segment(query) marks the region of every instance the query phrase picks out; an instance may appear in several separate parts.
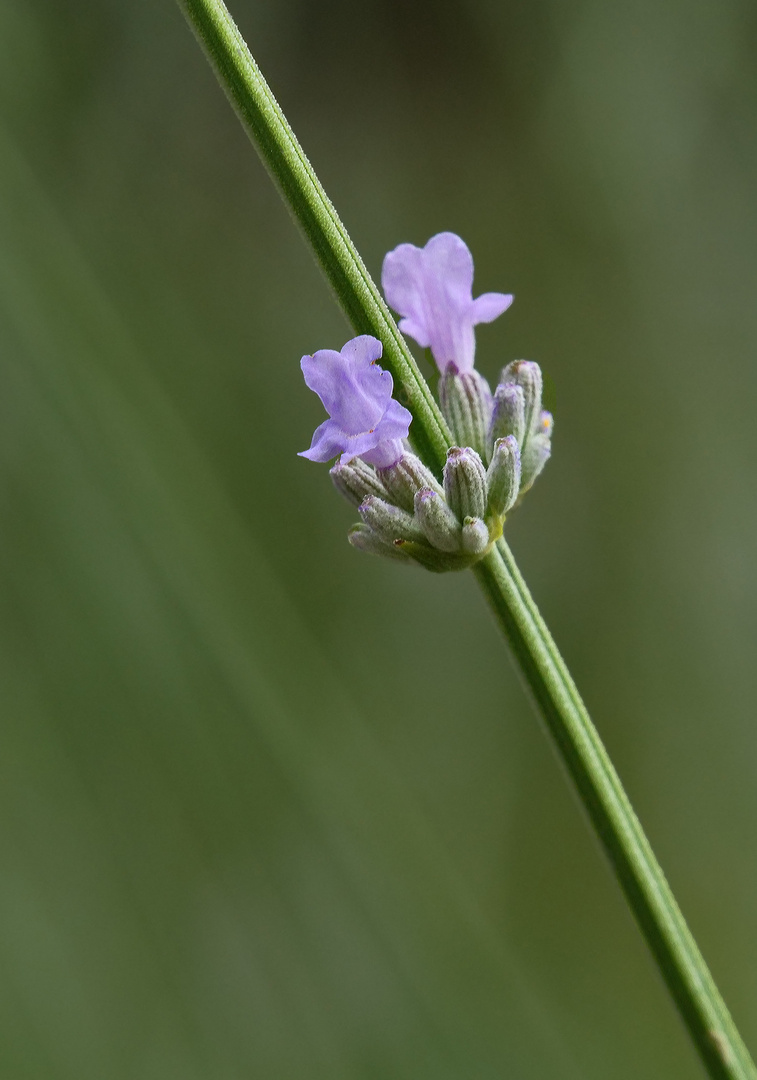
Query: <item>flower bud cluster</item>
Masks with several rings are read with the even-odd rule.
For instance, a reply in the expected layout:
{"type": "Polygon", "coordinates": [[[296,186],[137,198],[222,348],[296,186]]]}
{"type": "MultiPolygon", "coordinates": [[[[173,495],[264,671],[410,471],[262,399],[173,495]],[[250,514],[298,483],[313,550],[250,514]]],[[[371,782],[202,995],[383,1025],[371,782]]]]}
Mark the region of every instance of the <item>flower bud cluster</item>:
{"type": "Polygon", "coordinates": [[[531,487],[550,456],[553,421],[551,414],[542,408],[542,375],[538,363],[518,359],[504,367],[493,396],[486,380],[475,369],[461,374],[453,363],[449,365],[440,377],[439,390],[441,408],[456,440],[461,444],[475,449],[487,467],[493,462],[499,441],[511,437],[517,445],[520,464],[518,499],[531,487]]]}
{"type": "Polygon", "coordinates": [[[497,440],[487,469],[479,453],[473,447],[453,447],[449,450],[441,484],[414,454],[406,451],[395,464],[384,468],[375,468],[358,459],[332,466],[331,476],[336,488],[357,507],[362,521],[350,531],[349,542],[358,549],[407,561],[412,560],[436,572],[466,569],[485,555],[501,534],[504,516],[517,499],[520,487],[520,454],[515,437],[508,435],[497,440]]]}
{"type": "Polygon", "coordinates": [[[307,385],[317,393],[330,416],[315,431],[310,448],[301,455],[322,462],[342,455],[330,471],[335,486],[358,510],[361,520],[348,534],[352,546],[440,572],[467,568],[485,556],[502,533],[505,517],[533,484],[551,454],[552,416],[542,408],[542,375],[537,363],[520,359],[504,367],[494,393],[474,366],[474,325],[493,321],[513,303],[511,294],[488,293],[472,298],[473,260],[465,243],[451,232],[433,236],[423,249],[404,243],[386,256],[381,280],[388,302],[402,317],[398,327],[430,351],[440,370],[439,393],[441,409],[457,444],[449,449],[441,482],[406,446],[412,414],[392,397],[393,378],[377,364],[383,351],[379,340],[364,334],[346,343],[340,352],[323,349],[300,361],[307,385]]]}

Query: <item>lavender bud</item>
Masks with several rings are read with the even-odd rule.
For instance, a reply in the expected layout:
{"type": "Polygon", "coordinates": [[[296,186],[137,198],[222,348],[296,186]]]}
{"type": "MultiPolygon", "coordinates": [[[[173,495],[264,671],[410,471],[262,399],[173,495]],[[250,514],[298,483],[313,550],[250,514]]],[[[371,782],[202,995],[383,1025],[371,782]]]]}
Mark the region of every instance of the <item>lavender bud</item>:
{"type": "Polygon", "coordinates": [[[371,528],[364,524],[356,524],[348,534],[348,541],[355,548],[366,553],[380,555],[402,561],[409,562],[408,557],[401,547],[394,544],[388,544],[381,540],[371,528]]]}
{"type": "Polygon", "coordinates": [[[522,445],[526,431],[525,402],[525,397],[523,389],[514,383],[501,383],[496,387],[489,437],[490,456],[497,440],[512,435],[516,440],[519,446],[522,445]]]}
{"type": "Polygon", "coordinates": [[[461,540],[461,525],[442,495],[426,487],[415,495],[415,515],[429,543],[435,548],[445,552],[459,551],[461,540]]]}
{"type": "Polygon", "coordinates": [[[375,496],[368,495],[358,509],[364,523],[369,526],[378,537],[387,544],[391,544],[398,540],[406,540],[421,541],[425,539],[424,535],[420,527],[409,513],[375,496]]]}
{"type": "Polygon", "coordinates": [[[489,531],[484,521],[479,518],[466,517],[462,531],[462,547],[464,552],[476,555],[482,555],[489,545],[490,540],[489,531]]]}
{"type": "Polygon", "coordinates": [[[374,495],[381,498],[387,498],[388,494],[377,474],[375,469],[358,458],[353,458],[348,464],[343,465],[338,462],[330,469],[330,475],[337,490],[350,502],[358,508],[367,495],[374,495]]]}
{"type": "Polygon", "coordinates": [[[524,436],[519,441],[521,447],[537,424],[541,409],[542,391],[542,377],[539,365],[535,362],[524,360],[518,360],[512,362],[503,369],[500,380],[500,385],[515,384],[523,389],[524,399],[524,436]]]}
{"type": "Polygon", "coordinates": [[[460,521],[467,517],[484,517],[486,508],[486,474],[480,457],[476,451],[467,447],[452,447],[448,452],[447,459],[444,469],[444,486],[447,502],[460,521]]]}
{"type": "Polygon", "coordinates": [[[521,463],[519,447],[514,434],[498,439],[495,443],[491,462],[487,472],[488,512],[498,518],[503,517],[513,506],[519,494],[521,478],[521,463]]]}
{"type": "Polygon", "coordinates": [[[414,502],[417,492],[423,489],[430,489],[442,495],[443,490],[429,469],[413,453],[405,452],[395,464],[383,469],[378,470],[378,478],[385,488],[390,501],[410,513],[414,512],[414,502]]]}
{"type": "Polygon", "coordinates": [[[553,419],[551,413],[542,410],[535,432],[531,434],[524,448],[522,460],[521,493],[527,491],[532,485],[544,467],[551,454],[551,436],[553,428],[553,419]]]}
{"type": "Polygon", "coordinates": [[[487,382],[475,369],[460,374],[455,364],[450,363],[441,376],[439,383],[439,396],[441,409],[459,445],[471,447],[484,457],[487,451],[487,438],[493,403],[491,391],[487,382]]]}

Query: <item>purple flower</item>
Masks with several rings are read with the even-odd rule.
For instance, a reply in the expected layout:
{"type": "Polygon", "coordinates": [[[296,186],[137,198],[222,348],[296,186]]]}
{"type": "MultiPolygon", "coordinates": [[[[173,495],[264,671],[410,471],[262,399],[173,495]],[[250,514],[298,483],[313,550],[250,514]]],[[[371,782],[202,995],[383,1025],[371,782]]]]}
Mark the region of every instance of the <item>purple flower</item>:
{"type": "Polygon", "coordinates": [[[423,348],[429,347],[441,372],[452,362],[462,374],[473,369],[475,344],[473,328],[477,323],[493,321],[511,305],[514,296],[497,293],[486,293],[474,300],[472,296],[473,262],[469,249],[459,237],[447,231],[432,237],[423,249],[410,244],[401,244],[385,256],[382,273],[382,285],[388,304],[403,316],[399,329],[413,338],[423,348]]]}
{"type": "Polygon", "coordinates": [[[313,461],[326,462],[341,452],[343,465],[358,456],[368,463],[380,468],[392,466],[405,451],[401,440],[407,437],[412,414],[392,398],[393,381],[391,375],[375,363],[382,355],[382,343],[369,335],[361,335],[347,342],[340,352],[327,349],[302,357],[301,366],[307,386],[319,396],[330,417],[316,429],[310,449],[299,454],[313,461]]]}

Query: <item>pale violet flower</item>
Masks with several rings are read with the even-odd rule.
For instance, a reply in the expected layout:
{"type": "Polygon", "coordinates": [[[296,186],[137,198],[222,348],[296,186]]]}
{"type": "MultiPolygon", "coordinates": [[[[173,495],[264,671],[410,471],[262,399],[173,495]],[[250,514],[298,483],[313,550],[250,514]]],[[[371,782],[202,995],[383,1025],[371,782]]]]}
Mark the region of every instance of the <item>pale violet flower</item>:
{"type": "Polygon", "coordinates": [[[400,245],[385,256],[382,273],[382,285],[387,303],[402,316],[399,326],[400,330],[411,337],[423,348],[429,348],[442,374],[452,362],[461,374],[473,370],[475,346],[474,325],[493,321],[511,305],[514,296],[498,293],[485,293],[474,300],[472,296],[473,262],[470,251],[461,238],[450,232],[442,232],[431,238],[423,249],[407,243],[400,245]]]}
{"type": "Polygon", "coordinates": [[[392,375],[375,363],[382,355],[382,343],[370,335],[362,335],[348,341],[339,352],[327,349],[302,357],[301,367],[307,386],[319,396],[330,417],[316,429],[310,448],[299,455],[314,461],[325,463],[341,453],[341,463],[345,464],[357,457],[379,469],[394,465],[404,453],[402,440],[407,437],[412,416],[409,411],[392,398],[393,382],[392,375]]]}

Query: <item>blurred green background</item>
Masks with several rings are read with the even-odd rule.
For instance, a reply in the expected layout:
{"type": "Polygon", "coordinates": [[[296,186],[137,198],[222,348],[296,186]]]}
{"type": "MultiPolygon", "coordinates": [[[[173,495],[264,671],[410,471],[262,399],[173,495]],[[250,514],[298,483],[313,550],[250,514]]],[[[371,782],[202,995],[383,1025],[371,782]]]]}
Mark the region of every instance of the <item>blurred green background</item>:
{"type": "MultiPolygon", "coordinates": [[[[297,457],[324,414],[300,379],[299,356],[350,337],[339,310],[171,0],[1,0],[0,5],[1,736],[0,744],[0,1074],[10,1080],[491,1080],[693,1078],[701,1071],[643,944],[523,693],[472,577],[407,571],[351,551],[344,537],[354,515],[332,490],[327,471],[297,457]]],[[[233,12],[373,273],[389,248],[450,228],[464,236],[476,257],[476,291],[514,291],[513,310],[478,334],[478,366],[490,378],[512,357],[538,359],[556,385],[556,455],[509,527],[510,541],[595,718],[746,1040],[757,1048],[757,760],[756,701],[757,241],[757,13],[747,1],[460,0],[430,5],[387,0],[235,0],[233,12]]]]}

